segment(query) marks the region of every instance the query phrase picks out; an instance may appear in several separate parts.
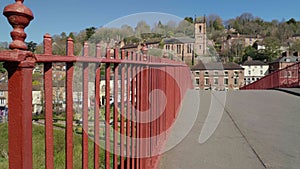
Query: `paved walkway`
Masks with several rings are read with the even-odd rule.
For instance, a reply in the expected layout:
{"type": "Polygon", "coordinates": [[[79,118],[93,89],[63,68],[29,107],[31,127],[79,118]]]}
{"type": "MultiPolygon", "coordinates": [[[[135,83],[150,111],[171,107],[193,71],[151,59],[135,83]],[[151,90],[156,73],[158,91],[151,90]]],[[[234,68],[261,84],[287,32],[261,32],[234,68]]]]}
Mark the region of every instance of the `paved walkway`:
{"type": "Polygon", "coordinates": [[[215,92],[212,94],[208,91],[189,91],[184,100],[183,107],[180,116],[181,120],[176,123],[170,135],[167,143],[167,147],[172,145],[181,135],[188,134],[176,146],[163,154],[161,160],[159,168],[162,169],[262,169],[266,168],[271,169],[300,169],[300,97],[279,91],[269,90],[253,91],[215,92]],[[190,129],[189,133],[183,130],[190,129]],[[192,120],[195,113],[197,117],[192,120]]]}
{"type": "Polygon", "coordinates": [[[277,90],[292,94],[298,96],[300,96],[300,88],[277,88],[279,89],[275,89],[277,90]]]}

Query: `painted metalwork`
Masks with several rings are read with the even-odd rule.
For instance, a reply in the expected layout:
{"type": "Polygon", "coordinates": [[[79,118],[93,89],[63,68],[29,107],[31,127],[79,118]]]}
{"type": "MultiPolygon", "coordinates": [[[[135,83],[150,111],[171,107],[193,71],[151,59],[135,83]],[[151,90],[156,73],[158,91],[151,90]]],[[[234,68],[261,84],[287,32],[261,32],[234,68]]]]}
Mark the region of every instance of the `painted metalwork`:
{"type": "Polygon", "coordinates": [[[271,73],[271,74],[265,76],[257,81],[256,81],[241,88],[241,90],[250,90],[265,89],[284,88],[296,88],[300,87],[300,62],[298,62],[294,64],[286,67],[284,68],[271,73]]]}
{"type": "Polygon", "coordinates": [[[192,88],[192,83],[188,66],[181,62],[147,55],[146,48],[140,53],[121,51],[107,47],[105,56],[101,56],[100,45],[96,45],[95,56],[89,56],[89,42],[84,43],[83,49],[83,56],[74,56],[74,43],[71,37],[67,39],[66,55],[52,55],[52,37],[48,34],[44,35],[44,54],[36,54],[26,51],[27,47],[24,42],[26,36],[24,29],[33,18],[32,12],[24,5],[22,0],[17,0],[14,4],[6,6],[3,13],[7,18],[14,29],[11,34],[13,41],[9,47],[15,50],[0,51],[0,61],[4,63],[8,73],[9,140],[9,169],[28,169],[33,168],[32,143],[32,74],[35,63],[43,64],[44,68],[43,72],[45,107],[45,168],[50,169],[54,168],[53,106],[53,83],[52,79],[53,73],[53,64],[58,62],[66,65],[65,74],[66,125],[65,130],[65,169],[79,168],[73,165],[73,150],[74,125],[73,120],[74,113],[73,106],[74,79],[75,63],[82,65],[83,116],[82,129],[82,168],[88,168],[92,162],[95,169],[103,165],[106,169],[113,168],[129,168],[136,169],[157,168],[161,151],[168,136],[168,132],[177,116],[182,99],[187,89],[192,88]],[[89,110],[89,73],[95,74],[93,99],[94,121],[93,134],[94,144],[93,159],[89,158],[89,110]],[[103,65],[105,88],[105,117],[101,117],[100,110],[100,97],[101,65],[103,65]],[[165,98],[151,93],[157,90],[165,94],[165,98]],[[104,152],[105,156],[104,162],[99,160],[99,152],[104,152]],[[101,131],[101,118],[105,119],[104,123],[105,129],[101,131]],[[110,98],[114,98],[114,104],[111,108],[110,98]],[[89,69],[90,65],[96,65],[94,70],[89,69]],[[103,141],[105,146],[100,146],[103,141]],[[110,81],[114,82],[112,87],[110,81]]]}

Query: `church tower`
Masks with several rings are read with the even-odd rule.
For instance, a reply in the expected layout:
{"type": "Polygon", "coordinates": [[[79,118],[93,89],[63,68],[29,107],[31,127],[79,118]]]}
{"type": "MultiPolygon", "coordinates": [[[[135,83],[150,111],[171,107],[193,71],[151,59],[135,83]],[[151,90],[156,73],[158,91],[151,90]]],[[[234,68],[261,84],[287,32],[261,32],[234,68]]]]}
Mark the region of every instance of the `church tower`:
{"type": "Polygon", "coordinates": [[[202,18],[196,18],[195,16],[194,25],[195,43],[194,45],[195,53],[196,56],[202,56],[206,55],[206,47],[207,49],[206,40],[206,18],[205,16],[202,18]]]}

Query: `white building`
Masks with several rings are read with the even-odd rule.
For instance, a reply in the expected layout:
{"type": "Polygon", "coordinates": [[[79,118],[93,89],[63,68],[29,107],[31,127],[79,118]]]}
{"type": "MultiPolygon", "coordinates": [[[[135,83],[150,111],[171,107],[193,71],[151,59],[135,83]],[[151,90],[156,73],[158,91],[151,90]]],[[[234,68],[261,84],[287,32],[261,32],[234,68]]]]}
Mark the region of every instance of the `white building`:
{"type": "Polygon", "coordinates": [[[245,85],[247,85],[256,81],[268,74],[269,65],[268,64],[258,60],[253,60],[249,59],[246,61],[241,65],[244,69],[244,77],[245,85]]]}

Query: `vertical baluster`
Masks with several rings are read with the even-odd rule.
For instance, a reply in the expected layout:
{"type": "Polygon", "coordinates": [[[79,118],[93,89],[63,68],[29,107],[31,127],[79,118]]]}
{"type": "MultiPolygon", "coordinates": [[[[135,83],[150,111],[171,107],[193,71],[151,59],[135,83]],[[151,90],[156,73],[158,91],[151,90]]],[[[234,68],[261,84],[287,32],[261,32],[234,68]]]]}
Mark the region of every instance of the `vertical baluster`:
{"type": "MultiPolygon", "coordinates": [[[[83,84],[82,88],[83,86],[82,92],[83,90],[83,118],[82,142],[82,167],[83,169],[87,169],[88,167],[88,65],[89,67],[88,63],[83,63],[83,84]]],[[[83,56],[86,57],[88,56],[88,44],[86,41],[84,44],[84,49],[83,56]]]]}
{"type": "MultiPolygon", "coordinates": [[[[118,71],[119,67],[118,63],[115,63],[114,66],[114,101],[113,112],[114,112],[113,116],[114,138],[114,150],[113,161],[113,165],[114,169],[117,169],[118,167],[118,71]]],[[[114,59],[118,59],[118,52],[117,47],[114,51],[114,59]]]]}
{"type": "MultiPolygon", "coordinates": [[[[72,169],[73,167],[73,80],[74,68],[73,63],[69,62],[66,65],[66,130],[65,134],[66,142],[66,155],[65,153],[66,159],[66,168],[68,169],[72,169]]],[[[67,43],[67,55],[69,56],[73,56],[74,48],[73,40],[70,38],[68,38],[67,43]]]]}
{"type": "MultiPolygon", "coordinates": [[[[133,122],[129,119],[132,119],[131,114],[131,97],[130,93],[131,85],[130,86],[131,78],[131,64],[127,64],[127,69],[126,84],[127,88],[126,97],[126,101],[127,105],[126,110],[126,137],[127,135],[126,144],[126,168],[128,169],[130,168],[130,164],[132,156],[130,147],[132,147],[131,141],[132,137],[131,133],[130,135],[131,129],[131,122],[133,122]]],[[[131,58],[130,52],[127,52],[127,59],[130,60],[131,58]]]]}
{"type": "MultiPolygon", "coordinates": [[[[99,128],[100,127],[99,122],[100,118],[99,117],[100,112],[99,108],[100,104],[100,78],[101,74],[100,63],[97,63],[95,69],[95,99],[94,104],[95,102],[94,113],[94,169],[98,169],[99,167],[99,128]]],[[[101,57],[100,45],[98,43],[96,46],[96,57],[99,58],[101,57]]]]}
{"type": "MultiPolygon", "coordinates": [[[[53,93],[52,84],[52,64],[51,62],[49,63],[44,63],[44,83],[45,113],[45,152],[46,150],[45,161],[46,169],[52,169],[54,168],[53,147],[53,114],[52,109],[53,111],[52,98],[53,93]]],[[[52,40],[50,35],[46,34],[45,36],[44,34],[44,54],[49,55],[53,54],[52,53],[52,40]]]]}
{"type": "Polygon", "coordinates": [[[143,121],[146,102],[145,100],[146,96],[146,82],[146,77],[145,66],[140,66],[140,69],[138,74],[140,79],[139,81],[140,85],[139,83],[140,89],[139,87],[140,97],[139,101],[140,100],[138,112],[139,122],[139,141],[140,155],[139,153],[140,168],[145,168],[145,162],[146,148],[146,144],[144,140],[143,140],[146,136],[145,123],[141,122],[143,121]]]}
{"type": "MultiPolygon", "coordinates": [[[[141,155],[140,149],[141,151],[140,142],[140,136],[141,130],[140,132],[141,127],[140,122],[140,114],[141,100],[141,72],[140,74],[141,69],[141,65],[139,65],[137,66],[136,75],[136,92],[137,97],[136,108],[136,125],[136,129],[137,143],[136,141],[137,147],[136,145],[137,151],[137,162],[136,166],[137,168],[141,168],[140,165],[140,153],[141,155]]],[[[140,61],[140,55],[138,54],[136,54],[137,61],[140,61]]]]}
{"type": "MultiPolygon", "coordinates": [[[[120,142],[120,161],[121,169],[124,169],[124,136],[125,126],[124,122],[125,112],[124,95],[125,97],[124,93],[126,92],[125,89],[125,64],[122,64],[121,71],[121,104],[121,114],[120,119],[121,117],[120,131],[121,129],[120,142]]],[[[124,60],[125,58],[125,52],[123,49],[121,52],[121,59],[124,60]]]]}
{"type": "MultiPolygon", "coordinates": [[[[105,167],[106,169],[110,169],[110,69],[111,71],[110,63],[106,63],[105,74],[105,93],[106,97],[105,110],[105,167]]],[[[109,59],[110,59],[110,49],[107,49],[106,52],[106,58],[109,59]]]]}
{"type": "MultiPolygon", "coordinates": [[[[131,167],[132,168],[139,168],[136,166],[137,152],[137,143],[136,126],[136,103],[137,99],[136,94],[136,65],[132,64],[131,79],[131,85],[132,83],[131,90],[131,107],[131,127],[132,147],[131,147],[132,149],[131,154],[132,152],[131,167]]],[[[134,53],[132,53],[132,60],[135,61],[136,59],[136,54],[134,53]]]]}

